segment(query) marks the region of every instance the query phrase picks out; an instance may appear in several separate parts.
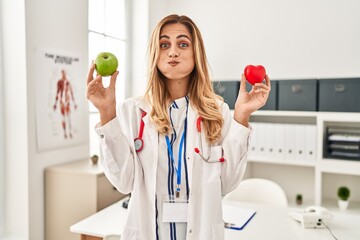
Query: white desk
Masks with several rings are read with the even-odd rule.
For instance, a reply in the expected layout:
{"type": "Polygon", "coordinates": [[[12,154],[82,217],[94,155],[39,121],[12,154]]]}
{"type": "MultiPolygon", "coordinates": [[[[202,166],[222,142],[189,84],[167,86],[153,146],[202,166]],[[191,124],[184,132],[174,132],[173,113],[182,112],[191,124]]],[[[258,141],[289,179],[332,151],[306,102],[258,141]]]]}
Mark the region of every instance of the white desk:
{"type": "MultiPolygon", "coordinates": [[[[257,213],[244,229],[240,231],[228,229],[225,229],[225,240],[232,240],[238,239],[249,240],[262,240],[266,239],[287,240],[332,240],[333,238],[327,229],[303,229],[299,223],[291,219],[288,215],[290,210],[286,208],[279,208],[247,203],[229,202],[223,202],[225,204],[248,208],[256,209],[257,213]]],[[[81,240],[94,239],[102,239],[105,235],[112,234],[121,234],[126,222],[127,210],[122,207],[122,200],[89,217],[71,226],[71,232],[81,234],[81,240]]],[[[335,213],[329,226],[336,237],[340,240],[351,240],[360,239],[360,215],[352,215],[335,213]]]]}

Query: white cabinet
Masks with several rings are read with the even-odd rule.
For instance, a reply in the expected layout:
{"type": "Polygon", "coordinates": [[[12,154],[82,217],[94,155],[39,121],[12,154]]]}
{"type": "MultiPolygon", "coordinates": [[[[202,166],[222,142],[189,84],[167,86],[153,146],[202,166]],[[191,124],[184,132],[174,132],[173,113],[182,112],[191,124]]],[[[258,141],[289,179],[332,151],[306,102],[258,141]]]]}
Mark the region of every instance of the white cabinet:
{"type": "Polygon", "coordinates": [[[50,167],[46,169],[45,174],[45,228],[46,240],[78,240],[79,236],[70,232],[70,226],[121,199],[126,196],[116,190],[107,179],[99,165],[93,165],[89,159],[88,159],[73,162],[50,167]]]}
{"type": "Polygon", "coordinates": [[[278,182],[284,189],[287,195],[290,205],[295,205],[295,194],[302,193],[304,202],[301,208],[313,204],[326,206],[334,211],[339,211],[337,205],[337,188],[342,185],[346,185],[351,189],[350,204],[347,213],[360,213],[360,161],[353,160],[331,159],[325,158],[323,153],[326,128],[330,126],[350,126],[360,128],[360,113],[316,112],[284,111],[257,111],[251,117],[250,122],[254,129],[252,138],[250,144],[247,171],[245,177],[264,177],[278,182]],[[282,153],[278,152],[282,145],[282,153]]]}

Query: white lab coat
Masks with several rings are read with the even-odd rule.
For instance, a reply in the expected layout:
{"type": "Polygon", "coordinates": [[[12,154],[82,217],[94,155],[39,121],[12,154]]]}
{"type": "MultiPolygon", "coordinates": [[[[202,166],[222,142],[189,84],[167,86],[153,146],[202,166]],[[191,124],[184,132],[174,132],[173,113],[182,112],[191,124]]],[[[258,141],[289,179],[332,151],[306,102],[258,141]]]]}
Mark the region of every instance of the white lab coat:
{"type": "MultiPolygon", "coordinates": [[[[146,112],[150,112],[150,107],[141,97],[128,99],[117,108],[117,117],[108,123],[95,129],[101,138],[102,163],[105,174],[113,185],[122,193],[131,193],[131,198],[128,210],[129,214],[122,236],[122,240],[156,240],[156,234],[155,194],[158,154],[158,133],[155,127],[149,120],[149,114],[143,118],[145,125],[143,134],[144,146],[141,152],[137,153],[134,148],[134,138],[138,137],[141,118],[141,109],[146,112]]],[[[237,187],[245,171],[248,145],[251,130],[233,120],[227,104],[221,104],[224,121],[221,139],[210,147],[206,142],[206,137],[202,131],[203,150],[204,154],[212,152],[211,158],[216,159],[223,156],[226,162],[208,163],[203,161],[193,149],[199,147],[196,128],[196,121],[198,117],[197,111],[191,108],[191,98],[188,112],[187,157],[188,177],[190,192],[188,208],[187,240],[224,240],[224,226],[222,214],[222,196],[237,187]]]]}

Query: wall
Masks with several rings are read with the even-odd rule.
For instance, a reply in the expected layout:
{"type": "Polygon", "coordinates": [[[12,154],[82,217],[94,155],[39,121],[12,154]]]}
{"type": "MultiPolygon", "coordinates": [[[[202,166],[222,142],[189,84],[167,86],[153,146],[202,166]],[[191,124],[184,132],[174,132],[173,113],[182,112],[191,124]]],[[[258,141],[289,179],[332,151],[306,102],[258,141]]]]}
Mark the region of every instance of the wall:
{"type": "MultiPolygon", "coordinates": [[[[4,143],[5,145],[4,138],[4,121],[3,117],[4,115],[3,106],[4,108],[3,99],[4,94],[3,87],[3,72],[2,66],[3,62],[2,57],[2,24],[2,20],[0,17],[0,238],[3,236],[5,223],[5,168],[5,155],[4,150],[5,152],[4,143]]],[[[2,7],[0,3],[0,5],[0,12],[1,14],[1,9],[2,7]]]]}
{"type": "MultiPolygon", "coordinates": [[[[36,47],[65,50],[80,53],[85,60],[81,70],[84,76],[84,87],[78,91],[85,93],[85,80],[88,66],[87,23],[88,5],[87,0],[64,0],[60,1],[52,0],[1,0],[1,12],[4,41],[3,53],[4,61],[4,93],[5,115],[6,169],[6,233],[20,239],[44,240],[44,169],[49,166],[88,157],[88,143],[71,147],[63,148],[42,152],[38,152],[36,148],[36,139],[35,93],[36,77],[33,70],[36,63],[34,60],[36,47]]],[[[85,114],[83,123],[88,125],[88,118],[85,114]]],[[[87,102],[78,108],[87,108],[87,102]]]]}
{"type": "Polygon", "coordinates": [[[147,81],[146,68],[147,70],[147,55],[146,55],[148,43],[149,35],[149,0],[127,0],[128,5],[128,9],[131,14],[130,15],[128,26],[128,35],[130,38],[129,45],[129,49],[132,54],[129,54],[130,70],[128,76],[130,80],[126,87],[126,93],[125,97],[137,96],[143,94],[145,90],[147,81]]]}
{"type": "MultiPolygon", "coordinates": [[[[88,4],[88,0],[64,0],[60,1],[52,0],[1,0],[0,5],[3,35],[4,35],[3,51],[4,63],[4,95],[5,115],[6,183],[6,232],[10,239],[17,239],[44,240],[44,203],[44,169],[49,166],[88,157],[88,144],[42,152],[37,152],[36,139],[36,128],[35,99],[36,77],[34,71],[35,48],[57,49],[80,53],[85,60],[81,70],[84,76],[84,88],[77,91],[83,92],[85,97],[86,78],[88,66],[88,4]]],[[[148,22],[148,0],[127,1],[127,10],[131,17],[128,23],[129,29],[129,39],[133,39],[128,57],[130,70],[127,75],[133,80],[126,87],[127,97],[137,94],[132,92],[140,83],[145,90],[146,73],[145,66],[149,27],[148,22]]],[[[84,114],[84,124],[88,124],[88,116],[84,114]]]]}
{"type": "Polygon", "coordinates": [[[358,9],[360,9],[360,2],[356,0],[339,1],[335,0],[305,0],[301,1],[293,0],[249,0],[245,1],[231,0],[224,1],[216,0],[199,0],[195,1],[187,0],[178,1],[158,0],[152,0],[150,10],[150,30],[154,27],[161,18],[170,13],[184,14],[190,16],[197,24],[203,35],[212,72],[215,79],[238,79],[247,64],[261,64],[265,66],[269,75],[273,79],[328,77],[347,77],[360,76],[360,17],[358,9]]]}
{"type": "Polygon", "coordinates": [[[6,227],[5,232],[15,235],[21,239],[25,239],[29,232],[28,223],[29,216],[28,211],[28,149],[27,140],[28,136],[27,97],[27,88],[25,50],[25,6],[23,0],[1,0],[1,7],[2,28],[3,40],[3,52],[4,106],[5,120],[4,118],[5,132],[5,144],[6,174],[5,185],[6,191],[5,200],[6,210],[5,217],[6,227]]]}
{"type": "MultiPolygon", "coordinates": [[[[29,166],[28,170],[29,174],[29,217],[31,220],[29,223],[29,233],[30,239],[43,240],[44,233],[44,169],[48,166],[88,157],[88,143],[71,147],[42,152],[37,152],[36,145],[36,132],[35,95],[36,77],[34,73],[34,68],[35,48],[39,47],[64,50],[79,53],[84,59],[81,71],[84,78],[84,84],[82,89],[78,89],[78,92],[83,92],[86,99],[85,90],[88,65],[88,0],[64,0],[60,1],[52,0],[27,0],[25,5],[26,25],[27,78],[28,86],[27,108],[28,110],[28,121],[29,127],[28,131],[29,161],[29,166]]],[[[88,125],[88,115],[83,115],[83,123],[88,125]]],[[[84,105],[78,107],[79,109],[88,108],[86,100],[84,105]]]]}

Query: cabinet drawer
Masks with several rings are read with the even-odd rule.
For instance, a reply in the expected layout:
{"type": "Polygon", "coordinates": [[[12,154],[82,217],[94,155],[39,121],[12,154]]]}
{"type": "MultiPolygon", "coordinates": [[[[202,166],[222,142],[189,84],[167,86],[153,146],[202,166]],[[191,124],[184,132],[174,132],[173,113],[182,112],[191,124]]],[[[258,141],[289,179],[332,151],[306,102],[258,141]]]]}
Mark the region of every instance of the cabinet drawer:
{"type": "Polygon", "coordinates": [[[120,200],[126,196],[118,191],[113,186],[106,177],[107,176],[103,175],[98,177],[97,190],[97,211],[98,211],[120,200]]]}
{"type": "Polygon", "coordinates": [[[278,82],[278,110],[303,111],[317,111],[317,80],[313,79],[307,79],[305,80],[282,80],[278,82]]]}
{"type": "MultiPolygon", "coordinates": [[[[277,105],[278,105],[277,101],[278,91],[278,80],[271,80],[271,90],[269,94],[269,96],[265,105],[258,110],[277,110],[277,105]]],[[[246,88],[247,92],[250,92],[253,86],[250,83],[246,82],[246,88]]],[[[265,81],[264,82],[265,84],[265,81]]]]}
{"type": "Polygon", "coordinates": [[[213,86],[215,93],[219,95],[224,98],[224,102],[226,102],[229,106],[230,109],[234,109],[235,103],[236,102],[239,90],[240,83],[239,80],[235,80],[233,81],[215,81],[213,82],[213,86]]]}
{"type": "Polygon", "coordinates": [[[319,111],[325,111],[348,112],[360,112],[360,78],[349,78],[345,79],[325,79],[319,80],[319,111]]]}

